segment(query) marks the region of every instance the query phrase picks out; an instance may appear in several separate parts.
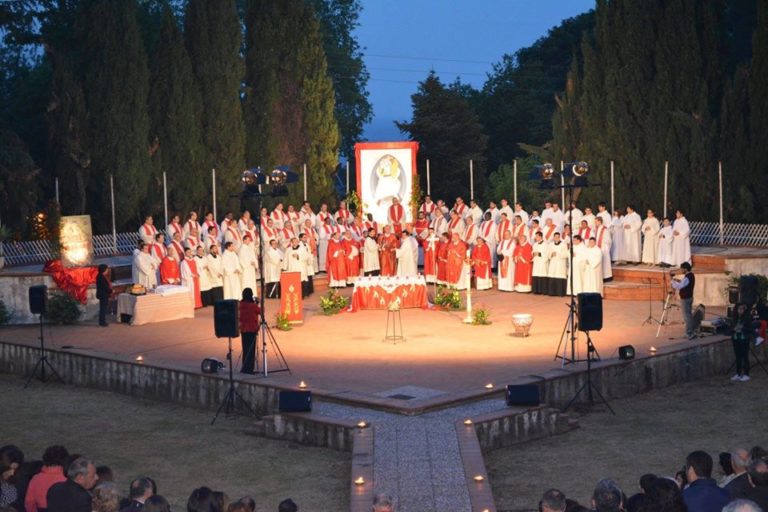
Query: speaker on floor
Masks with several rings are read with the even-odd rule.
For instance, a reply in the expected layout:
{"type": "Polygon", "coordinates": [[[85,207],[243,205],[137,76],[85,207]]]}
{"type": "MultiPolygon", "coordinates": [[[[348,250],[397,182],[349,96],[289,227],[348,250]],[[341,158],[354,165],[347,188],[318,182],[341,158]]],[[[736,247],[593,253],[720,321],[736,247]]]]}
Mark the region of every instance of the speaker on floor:
{"type": "Polygon", "coordinates": [[[239,327],[239,301],[231,299],[216,301],[214,305],[214,318],[215,336],[221,338],[234,338],[240,336],[239,327]]]}
{"type": "Polygon", "coordinates": [[[47,312],[48,290],[46,285],[37,285],[29,287],[29,307],[32,314],[39,315],[45,315],[47,312]]]}
{"type": "Polygon", "coordinates": [[[603,320],[602,301],[602,296],[598,293],[580,293],[578,296],[578,330],[585,332],[590,331],[598,331],[602,329],[603,320]]]}
{"type": "Polygon", "coordinates": [[[635,358],[635,348],[631,345],[626,345],[624,346],[620,346],[618,350],[619,358],[621,360],[631,360],[635,358]]]}
{"type": "Polygon", "coordinates": [[[278,401],[278,408],[280,412],[311,412],[312,406],[312,391],[284,390],[279,392],[278,401]]]}
{"type": "Polygon", "coordinates": [[[540,397],[539,386],[534,384],[530,384],[526,385],[507,385],[506,392],[506,402],[508,406],[536,406],[540,405],[540,397]]]}
{"type": "Polygon", "coordinates": [[[752,305],[758,303],[758,281],[757,276],[751,275],[746,275],[744,276],[740,276],[739,281],[739,303],[743,303],[751,306],[752,305]]]}

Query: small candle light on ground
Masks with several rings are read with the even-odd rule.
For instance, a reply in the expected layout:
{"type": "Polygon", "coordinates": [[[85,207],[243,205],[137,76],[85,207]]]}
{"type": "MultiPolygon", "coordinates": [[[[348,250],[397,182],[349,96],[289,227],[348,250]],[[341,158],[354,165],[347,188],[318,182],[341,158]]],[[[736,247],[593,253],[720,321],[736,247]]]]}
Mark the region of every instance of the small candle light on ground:
{"type": "Polygon", "coordinates": [[[477,475],[473,477],[473,479],[474,481],[480,483],[484,481],[484,477],[481,475],[477,475]]]}
{"type": "Polygon", "coordinates": [[[136,362],[142,363],[144,362],[144,358],[143,355],[139,355],[135,358],[136,362]]]}
{"type": "Polygon", "coordinates": [[[359,485],[358,486],[366,484],[365,483],[365,479],[361,476],[354,480],[355,485],[359,485]]]}
{"type": "Polygon", "coordinates": [[[363,429],[367,427],[368,426],[366,422],[364,421],[359,421],[356,426],[361,429],[363,429]]]}
{"type": "Polygon", "coordinates": [[[300,380],[299,387],[301,389],[305,389],[309,386],[305,383],[306,382],[302,380],[301,382],[300,380]]]}
{"type": "Polygon", "coordinates": [[[473,424],[472,420],[468,418],[464,420],[464,424],[468,426],[473,424]]]}
{"type": "Polygon", "coordinates": [[[491,383],[489,383],[485,385],[485,388],[491,390],[489,389],[493,389],[494,385],[491,383]]]}

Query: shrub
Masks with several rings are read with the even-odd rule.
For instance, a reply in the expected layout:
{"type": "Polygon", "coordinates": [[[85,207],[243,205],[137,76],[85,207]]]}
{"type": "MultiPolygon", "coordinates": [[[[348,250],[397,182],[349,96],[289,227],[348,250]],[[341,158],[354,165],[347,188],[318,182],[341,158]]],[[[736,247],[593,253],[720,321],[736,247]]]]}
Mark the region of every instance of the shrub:
{"type": "Polygon", "coordinates": [[[490,310],[480,307],[473,310],[472,315],[472,325],[489,325],[493,322],[490,321],[490,310]]]}
{"type": "Polygon", "coordinates": [[[279,312],[276,315],[276,326],[278,330],[283,331],[289,331],[292,329],[292,325],[289,322],[287,315],[279,312]]]}
{"type": "Polygon", "coordinates": [[[52,294],[48,301],[48,308],[46,317],[55,324],[68,325],[78,322],[81,316],[81,311],[79,307],[79,303],[72,297],[65,293],[58,292],[52,294]]]}
{"type": "Polygon", "coordinates": [[[327,295],[320,298],[320,305],[324,314],[330,316],[338,313],[349,306],[349,299],[341,295],[335,290],[330,290],[327,295]]]}
{"type": "Polygon", "coordinates": [[[461,299],[460,291],[453,289],[449,289],[444,286],[438,286],[435,297],[434,302],[435,305],[443,308],[456,310],[462,308],[461,299]]]}

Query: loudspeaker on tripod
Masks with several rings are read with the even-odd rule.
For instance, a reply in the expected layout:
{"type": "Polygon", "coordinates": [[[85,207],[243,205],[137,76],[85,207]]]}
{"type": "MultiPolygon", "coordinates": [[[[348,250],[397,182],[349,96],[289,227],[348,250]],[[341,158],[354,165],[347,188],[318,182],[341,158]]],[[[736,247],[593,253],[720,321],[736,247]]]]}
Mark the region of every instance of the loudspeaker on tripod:
{"type": "Polygon", "coordinates": [[[214,305],[214,320],[215,336],[219,338],[235,338],[240,336],[239,327],[239,301],[231,299],[216,301],[214,305]]]}
{"type": "Polygon", "coordinates": [[[592,331],[598,331],[602,329],[603,320],[602,301],[602,296],[598,293],[580,293],[578,296],[578,330],[583,332],[592,331]]]}
{"type": "Polygon", "coordinates": [[[32,314],[39,315],[45,315],[47,312],[48,290],[46,285],[37,285],[29,287],[29,307],[32,314]]]}

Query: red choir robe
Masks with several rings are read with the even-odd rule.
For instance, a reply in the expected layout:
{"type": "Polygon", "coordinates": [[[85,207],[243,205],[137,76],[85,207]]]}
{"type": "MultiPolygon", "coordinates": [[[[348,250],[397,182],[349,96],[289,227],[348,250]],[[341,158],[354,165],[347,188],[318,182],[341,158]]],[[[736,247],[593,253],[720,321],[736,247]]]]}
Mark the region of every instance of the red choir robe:
{"type": "Polygon", "coordinates": [[[492,260],[489,247],[486,243],[480,245],[476,245],[472,251],[472,255],[471,257],[476,278],[487,279],[491,278],[491,272],[492,260]]]}
{"type": "Polygon", "coordinates": [[[184,248],[181,242],[175,240],[173,241],[169,244],[173,246],[176,253],[176,261],[179,262],[184,259],[184,248]]]}
{"type": "Polygon", "coordinates": [[[588,227],[587,228],[583,228],[579,230],[578,234],[582,239],[585,243],[590,239],[593,234],[592,230],[588,227]]]}
{"type": "Polygon", "coordinates": [[[336,213],[337,214],[333,217],[337,220],[340,216],[341,217],[344,225],[347,225],[348,221],[351,217],[351,213],[348,209],[344,208],[340,208],[336,213]]]}
{"type": "Polygon", "coordinates": [[[446,280],[449,285],[454,286],[458,284],[460,279],[464,278],[464,274],[462,272],[467,253],[467,247],[465,243],[461,241],[455,242],[452,241],[448,244],[446,270],[446,280]]]}
{"type": "Polygon", "coordinates": [[[356,277],[360,275],[361,261],[360,254],[361,256],[360,246],[359,242],[353,240],[341,239],[346,255],[346,261],[347,277],[356,277]],[[357,257],[351,257],[354,252],[353,247],[357,249],[357,257]]]}
{"type": "Polygon", "coordinates": [[[171,238],[178,232],[179,233],[183,236],[183,230],[182,226],[178,223],[176,222],[172,222],[169,226],[167,236],[171,238]]]}
{"type": "Polygon", "coordinates": [[[346,282],[348,276],[346,264],[346,253],[344,243],[342,240],[337,241],[333,239],[329,239],[328,245],[326,263],[326,268],[331,280],[336,281],[342,281],[346,282]]]}
{"type": "Polygon", "coordinates": [[[213,236],[218,239],[219,235],[219,225],[214,221],[216,220],[210,221],[206,220],[203,224],[203,229],[205,234],[208,234],[208,232],[210,228],[214,228],[214,231],[213,236]]]}
{"type": "Polygon", "coordinates": [[[447,276],[447,261],[448,249],[449,243],[445,243],[441,241],[437,243],[437,279],[440,284],[446,282],[447,276]]]}
{"type": "Polygon", "coordinates": [[[403,206],[399,204],[392,204],[388,210],[388,217],[389,221],[393,226],[395,234],[399,239],[402,230],[402,224],[405,218],[405,210],[403,206]]]}
{"type": "Polygon", "coordinates": [[[167,253],[167,250],[163,244],[156,242],[151,245],[150,249],[150,253],[154,256],[159,260],[162,261],[165,257],[167,253]]]}
{"type": "Polygon", "coordinates": [[[174,259],[169,256],[165,256],[162,260],[159,267],[160,278],[161,284],[165,284],[180,285],[180,274],[179,263],[174,259]]]}
{"type": "Polygon", "coordinates": [[[552,241],[553,236],[556,231],[556,227],[553,223],[551,226],[545,226],[542,230],[543,235],[545,240],[550,241],[552,241]]]}
{"type": "Polygon", "coordinates": [[[428,204],[424,203],[419,207],[419,212],[424,213],[425,216],[428,221],[431,217],[432,213],[436,210],[436,203],[432,202],[428,204]]]}
{"type": "Polygon", "coordinates": [[[518,244],[513,251],[513,256],[515,263],[515,275],[514,277],[515,291],[530,292],[532,283],[533,251],[531,244],[527,242],[523,245],[518,244]]]}
{"type": "Polygon", "coordinates": [[[417,219],[414,225],[414,230],[417,237],[417,240],[422,247],[425,247],[426,243],[426,239],[428,235],[429,225],[429,221],[425,219],[417,219]]]}
{"type": "Polygon", "coordinates": [[[437,259],[438,247],[440,243],[436,237],[431,243],[428,239],[424,240],[424,257],[423,264],[424,274],[427,276],[433,276],[437,275],[437,259]]]}
{"type": "Polygon", "coordinates": [[[395,276],[396,264],[395,250],[399,247],[399,239],[391,233],[382,235],[380,242],[380,258],[381,276],[395,276]]]}
{"type": "Polygon", "coordinates": [[[512,225],[511,220],[508,219],[500,221],[497,229],[496,240],[500,241],[504,240],[504,232],[512,230],[512,225]]]}

